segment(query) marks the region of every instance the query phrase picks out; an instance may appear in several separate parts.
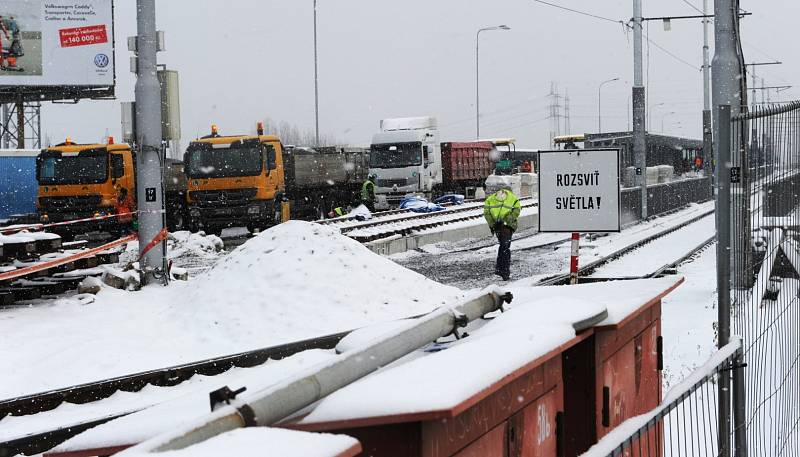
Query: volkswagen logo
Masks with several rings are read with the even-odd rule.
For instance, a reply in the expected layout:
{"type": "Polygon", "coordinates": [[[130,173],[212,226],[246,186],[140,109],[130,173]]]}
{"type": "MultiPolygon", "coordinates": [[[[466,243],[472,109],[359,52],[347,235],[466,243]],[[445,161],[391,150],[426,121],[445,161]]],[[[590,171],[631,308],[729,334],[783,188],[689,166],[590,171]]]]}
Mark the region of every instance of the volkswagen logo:
{"type": "Polygon", "coordinates": [[[105,68],[109,63],[109,58],[106,54],[100,53],[101,54],[97,54],[94,58],[94,63],[97,67],[101,68],[105,68]]]}

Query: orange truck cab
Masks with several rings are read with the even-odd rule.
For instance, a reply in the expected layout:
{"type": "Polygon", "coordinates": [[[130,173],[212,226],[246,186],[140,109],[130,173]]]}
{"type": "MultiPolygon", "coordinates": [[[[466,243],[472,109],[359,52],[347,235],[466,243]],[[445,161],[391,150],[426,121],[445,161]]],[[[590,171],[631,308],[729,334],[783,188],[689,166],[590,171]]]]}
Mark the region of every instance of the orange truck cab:
{"type": "MultiPolygon", "coordinates": [[[[37,209],[42,223],[60,222],[135,211],[135,196],[134,157],[130,146],[126,144],[75,144],[68,140],[67,142],[42,150],[37,158],[36,173],[38,185],[37,209]]],[[[87,223],[62,226],[55,232],[76,233],[102,229],[114,230],[118,229],[123,225],[130,225],[133,219],[130,215],[120,218],[101,219],[87,223]]]]}
{"type": "Polygon", "coordinates": [[[226,227],[243,226],[251,229],[268,227],[289,218],[312,220],[322,218],[335,208],[348,206],[357,202],[362,184],[367,177],[369,160],[368,149],[349,147],[325,147],[321,148],[285,147],[277,136],[263,134],[263,126],[259,125],[256,135],[220,136],[213,125],[211,134],[190,143],[184,157],[185,171],[188,182],[187,198],[189,223],[193,230],[200,229],[215,231],[226,227]]]}
{"type": "Polygon", "coordinates": [[[280,221],[280,206],[285,185],[284,178],[282,144],[276,135],[246,135],[220,136],[214,127],[211,135],[192,141],[187,148],[184,158],[188,189],[187,197],[189,224],[192,230],[202,229],[213,230],[231,226],[264,227],[280,221]]]}

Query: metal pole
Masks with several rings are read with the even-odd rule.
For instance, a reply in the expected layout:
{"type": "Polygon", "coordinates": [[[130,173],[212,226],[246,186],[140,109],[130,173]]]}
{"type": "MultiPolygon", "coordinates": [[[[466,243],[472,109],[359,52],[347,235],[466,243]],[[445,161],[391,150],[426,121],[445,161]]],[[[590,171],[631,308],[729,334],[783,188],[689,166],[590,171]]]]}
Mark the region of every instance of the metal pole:
{"type": "Polygon", "coordinates": [[[25,149],[25,121],[24,102],[18,101],[16,104],[17,128],[17,149],[25,149]]]}
{"type": "Polygon", "coordinates": [[[488,27],[479,29],[476,33],[476,104],[475,102],[476,110],[476,139],[480,138],[480,122],[479,99],[479,36],[482,31],[501,30],[510,30],[510,27],[504,24],[498,26],[488,27]]]}
{"type": "MultiPolygon", "coordinates": [[[[732,117],[740,113],[742,102],[741,84],[742,70],[739,59],[737,41],[735,32],[736,8],[734,0],[714,0],[715,25],[715,53],[712,60],[712,106],[729,105],[732,117]]],[[[719,134],[719,122],[714,118],[713,136],[715,152],[718,148],[719,134]]]]}
{"type": "Polygon", "coordinates": [[[642,13],[641,0],[633,0],[633,23],[634,45],[634,85],[632,89],[633,117],[633,145],[635,173],[635,183],[641,190],[641,219],[646,219],[648,214],[647,201],[646,156],[646,146],[645,89],[643,83],[642,50],[642,13]]]}
{"type": "Polygon", "coordinates": [[[162,435],[150,439],[117,455],[121,457],[151,452],[159,452],[182,449],[230,430],[247,426],[269,426],[305,408],[333,392],[344,387],[441,337],[452,334],[461,326],[500,308],[504,302],[510,302],[511,295],[488,292],[453,308],[443,307],[410,322],[403,329],[336,356],[334,360],[323,363],[259,391],[243,395],[204,418],[178,430],[168,430],[162,435]]]}
{"type": "MultiPolygon", "coordinates": [[[[731,105],[720,105],[717,114],[718,133],[716,139],[718,156],[716,166],[717,184],[718,184],[715,213],[717,232],[716,260],[717,276],[718,310],[718,347],[722,347],[728,344],[730,335],[730,294],[731,224],[731,184],[730,180],[731,164],[731,105]]],[[[718,427],[719,457],[730,457],[731,407],[730,375],[728,371],[722,371],[719,376],[718,393],[719,400],[718,427]]]]}
{"type": "MultiPolygon", "coordinates": [[[[738,30],[738,0],[715,0],[715,52],[712,62],[712,104],[715,110],[722,105],[730,106],[731,116],[735,116],[747,107],[746,77],[742,58],[739,53],[738,30]]],[[[737,148],[729,152],[726,160],[734,167],[738,167],[741,177],[741,182],[735,186],[744,191],[731,194],[732,206],[740,209],[739,225],[732,234],[737,237],[736,246],[749,247],[752,234],[750,211],[750,182],[747,151],[749,133],[745,125],[737,133],[737,148]]],[[[741,269],[734,270],[738,276],[735,284],[747,285],[750,281],[744,273],[752,265],[751,260],[752,254],[748,248],[736,254],[743,259],[741,269]]],[[[721,124],[715,116],[713,120],[713,148],[717,162],[724,160],[719,156],[720,134],[721,124]]],[[[716,180],[728,179],[729,177],[717,174],[716,180]]]]}
{"type": "Polygon", "coordinates": [[[479,99],[479,33],[485,29],[479,29],[476,34],[476,105],[476,139],[480,139],[480,122],[479,99]]]}
{"type": "Polygon", "coordinates": [[[743,358],[740,354],[734,361],[735,366],[733,370],[733,418],[734,452],[736,457],[747,457],[748,453],[747,442],[746,407],[746,388],[743,358]]]}
{"type": "MultiPolygon", "coordinates": [[[[709,177],[710,184],[714,189],[713,174],[713,149],[712,126],[710,79],[709,42],[709,19],[704,17],[703,22],[704,37],[703,56],[703,78],[704,100],[704,108],[702,116],[703,134],[703,162],[704,174],[709,177]]],[[[703,0],[703,16],[708,15],[708,0],[703,0]]]]}
{"type": "Polygon", "coordinates": [[[313,0],[313,20],[314,56],[314,70],[315,104],[315,146],[320,146],[319,133],[319,114],[318,91],[318,62],[317,39],[317,0],[313,0]]]}
{"type": "Polygon", "coordinates": [[[165,259],[165,251],[162,243],[156,243],[149,251],[145,251],[146,247],[161,234],[163,229],[163,191],[161,166],[162,135],[160,86],[157,77],[157,40],[156,33],[155,0],[137,0],[137,51],[138,59],[135,98],[136,103],[137,189],[139,243],[142,270],[146,272],[145,283],[153,278],[154,271],[160,269],[164,275],[165,259]]]}
{"type": "Polygon", "coordinates": [[[571,236],[571,247],[570,270],[570,284],[578,284],[579,274],[579,252],[580,234],[574,231],[571,236]]]}
{"type": "Polygon", "coordinates": [[[6,103],[2,105],[2,131],[0,131],[2,134],[2,147],[6,149],[10,149],[10,133],[11,115],[10,104],[6,103]]]}

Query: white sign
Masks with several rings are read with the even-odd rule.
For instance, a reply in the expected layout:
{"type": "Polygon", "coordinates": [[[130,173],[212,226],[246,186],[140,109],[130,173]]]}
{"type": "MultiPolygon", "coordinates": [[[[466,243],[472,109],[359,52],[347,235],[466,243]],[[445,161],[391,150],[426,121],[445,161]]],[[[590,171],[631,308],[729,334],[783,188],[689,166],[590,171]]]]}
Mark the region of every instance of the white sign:
{"type": "Polygon", "coordinates": [[[619,149],[614,149],[541,151],[539,155],[539,232],[577,232],[581,233],[602,232],[620,232],[619,149]]]}
{"type": "Polygon", "coordinates": [[[3,0],[0,4],[1,27],[0,35],[3,51],[2,69],[0,73],[0,86],[114,86],[113,9],[112,0],[47,0],[43,1],[29,0],[3,0]]]}

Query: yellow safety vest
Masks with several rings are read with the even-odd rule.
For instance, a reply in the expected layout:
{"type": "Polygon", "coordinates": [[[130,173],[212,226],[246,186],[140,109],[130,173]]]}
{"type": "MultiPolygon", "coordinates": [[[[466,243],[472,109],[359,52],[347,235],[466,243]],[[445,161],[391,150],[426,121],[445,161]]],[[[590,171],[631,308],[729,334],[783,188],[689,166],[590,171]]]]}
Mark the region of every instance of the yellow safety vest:
{"type": "Polygon", "coordinates": [[[517,230],[517,222],[521,209],[518,198],[510,190],[502,189],[486,198],[484,206],[484,216],[488,224],[493,227],[499,223],[506,225],[513,230],[517,230]]]}

